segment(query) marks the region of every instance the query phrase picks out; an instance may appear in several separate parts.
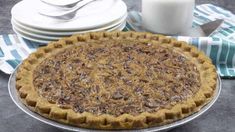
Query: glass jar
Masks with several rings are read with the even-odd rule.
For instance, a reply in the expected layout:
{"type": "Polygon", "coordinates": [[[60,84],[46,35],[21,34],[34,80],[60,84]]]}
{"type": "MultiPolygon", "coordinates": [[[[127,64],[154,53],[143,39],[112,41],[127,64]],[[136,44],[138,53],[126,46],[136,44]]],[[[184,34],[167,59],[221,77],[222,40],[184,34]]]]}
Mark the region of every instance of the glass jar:
{"type": "Polygon", "coordinates": [[[142,0],[142,14],[143,26],[146,30],[154,33],[158,33],[170,35],[175,35],[185,31],[192,27],[193,17],[193,12],[195,4],[195,0],[142,0]]]}

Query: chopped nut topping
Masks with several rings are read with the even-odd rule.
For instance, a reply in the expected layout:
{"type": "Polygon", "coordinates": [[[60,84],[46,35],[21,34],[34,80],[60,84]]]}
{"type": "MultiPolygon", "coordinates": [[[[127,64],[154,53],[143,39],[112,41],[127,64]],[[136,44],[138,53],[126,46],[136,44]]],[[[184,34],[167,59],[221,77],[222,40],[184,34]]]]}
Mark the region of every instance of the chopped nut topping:
{"type": "Polygon", "coordinates": [[[123,95],[118,91],[114,92],[114,93],[112,97],[114,100],[118,100],[123,98],[123,95]]]}
{"type": "Polygon", "coordinates": [[[151,108],[155,108],[159,106],[159,104],[155,101],[153,99],[149,99],[145,101],[144,105],[147,107],[151,108]]]}
{"type": "Polygon", "coordinates": [[[124,113],[135,115],[137,115],[142,112],[155,112],[162,108],[171,106],[178,102],[193,96],[199,89],[201,84],[198,70],[195,64],[186,57],[174,49],[168,48],[161,45],[155,45],[151,42],[145,43],[139,42],[135,40],[110,40],[107,42],[101,40],[97,40],[97,43],[91,42],[86,42],[69,46],[52,55],[41,62],[34,71],[34,85],[40,95],[48,100],[57,104],[61,107],[65,107],[67,106],[80,113],[86,112],[90,112],[97,115],[108,114],[118,116],[124,113]]]}

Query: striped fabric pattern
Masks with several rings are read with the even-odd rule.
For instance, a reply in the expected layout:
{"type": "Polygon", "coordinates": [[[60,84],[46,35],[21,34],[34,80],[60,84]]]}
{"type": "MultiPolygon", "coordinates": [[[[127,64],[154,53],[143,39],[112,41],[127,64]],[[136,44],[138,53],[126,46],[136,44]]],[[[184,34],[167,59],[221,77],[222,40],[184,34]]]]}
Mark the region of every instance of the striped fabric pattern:
{"type": "MultiPolygon", "coordinates": [[[[206,53],[206,55],[210,57],[217,68],[219,75],[223,78],[235,78],[235,15],[228,11],[219,7],[209,4],[203,4],[205,5],[200,5],[195,8],[194,15],[194,19],[193,26],[197,26],[217,19],[224,19],[225,21],[219,30],[213,34],[209,37],[204,37],[196,38],[177,36],[175,38],[181,41],[185,41],[195,46],[200,50],[206,53]]],[[[35,51],[40,45],[40,44],[24,39],[14,34],[8,34],[6,35],[0,35],[0,70],[8,74],[10,74],[13,72],[17,65],[31,53],[35,51]]],[[[141,18],[138,12],[131,12],[130,14],[137,22],[141,22],[141,18]]],[[[126,27],[123,31],[133,30],[137,30],[133,27],[127,23],[126,27]]]]}
{"type": "Polygon", "coordinates": [[[8,74],[11,74],[19,63],[24,59],[27,58],[28,55],[36,50],[39,46],[38,44],[27,40],[17,36],[18,35],[12,34],[8,34],[10,35],[1,35],[0,38],[0,70],[8,74]]]}

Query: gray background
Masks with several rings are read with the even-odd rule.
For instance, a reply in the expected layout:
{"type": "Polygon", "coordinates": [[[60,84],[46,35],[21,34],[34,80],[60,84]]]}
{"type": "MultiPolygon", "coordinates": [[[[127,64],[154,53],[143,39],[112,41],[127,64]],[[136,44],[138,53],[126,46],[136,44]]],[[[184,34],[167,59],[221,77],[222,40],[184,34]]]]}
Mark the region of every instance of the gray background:
{"type": "MultiPolygon", "coordinates": [[[[200,117],[185,125],[174,129],[169,132],[235,132],[235,84],[234,80],[230,79],[224,80],[223,78],[222,83],[222,91],[221,95],[215,105],[207,112],[200,117]]],[[[1,72],[0,73],[0,132],[53,132],[62,132],[62,130],[53,127],[40,122],[30,117],[17,108],[15,104],[11,100],[9,96],[7,88],[7,84],[9,76],[1,72]]],[[[10,10],[13,5],[20,0],[0,0],[0,34],[13,33],[10,22],[10,10]]],[[[235,0],[196,0],[198,4],[208,3],[212,3],[220,6],[230,10],[235,13],[235,0]]],[[[141,0],[124,0],[127,4],[129,10],[140,10],[141,0]]]]}

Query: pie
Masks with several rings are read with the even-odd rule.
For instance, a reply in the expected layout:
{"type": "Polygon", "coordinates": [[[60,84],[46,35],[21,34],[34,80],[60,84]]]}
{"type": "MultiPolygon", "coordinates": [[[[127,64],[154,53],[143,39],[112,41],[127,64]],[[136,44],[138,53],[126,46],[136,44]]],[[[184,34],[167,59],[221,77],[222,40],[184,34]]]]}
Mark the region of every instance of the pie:
{"type": "Polygon", "coordinates": [[[163,36],[149,33],[127,32],[98,32],[76,35],[62,39],[57,42],[52,42],[47,46],[39,48],[36,52],[32,53],[18,68],[16,78],[16,86],[19,96],[24,104],[31,110],[47,118],[63,123],[84,128],[99,129],[138,129],[164,125],[184,118],[197,112],[213,98],[217,83],[217,77],[216,70],[211,61],[203,52],[198,51],[195,47],[183,42],[163,36]]]}

